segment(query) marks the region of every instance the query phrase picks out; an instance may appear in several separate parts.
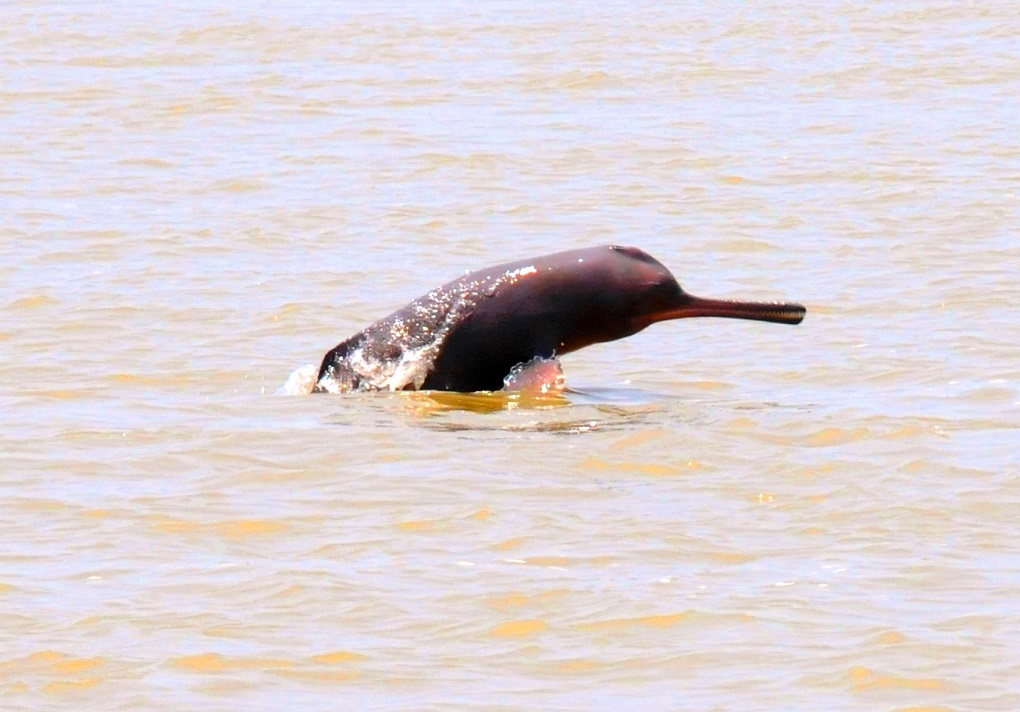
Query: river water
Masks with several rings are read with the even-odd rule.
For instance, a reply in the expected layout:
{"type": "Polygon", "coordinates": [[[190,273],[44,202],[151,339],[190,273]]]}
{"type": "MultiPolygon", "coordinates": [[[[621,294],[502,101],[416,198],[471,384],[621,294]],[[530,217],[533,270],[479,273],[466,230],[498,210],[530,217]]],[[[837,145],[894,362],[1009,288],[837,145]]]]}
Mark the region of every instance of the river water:
{"type": "Polygon", "coordinates": [[[630,4],[392,3],[23,3],[0,4],[0,693],[3,710],[366,709],[1020,709],[1020,317],[1020,28],[1014,3],[630,4]],[[489,264],[602,243],[635,244],[660,259],[695,295],[803,302],[809,313],[800,327],[704,319],[659,324],[634,337],[565,356],[566,401],[534,403],[501,396],[397,393],[274,396],[291,371],[434,286],[489,264]]]}

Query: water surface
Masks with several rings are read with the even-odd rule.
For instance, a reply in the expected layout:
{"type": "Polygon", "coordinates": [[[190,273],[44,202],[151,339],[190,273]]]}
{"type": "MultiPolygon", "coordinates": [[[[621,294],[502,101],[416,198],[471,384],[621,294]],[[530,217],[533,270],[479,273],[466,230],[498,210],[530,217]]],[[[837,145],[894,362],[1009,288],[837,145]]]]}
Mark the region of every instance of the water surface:
{"type": "Polygon", "coordinates": [[[1020,38],[1014,4],[684,5],[337,4],[47,4],[7,3],[0,10],[0,528],[0,697],[4,709],[665,709],[1020,709],[1020,505],[1017,278],[1020,261],[1020,38]],[[397,307],[468,270],[544,252],[615,242],[647,249],[695,295],[801,301],[810,312],[799,328],[708,319],[660,324],[633,338],[567,355],[565,403],[413,393],[291,398],[273,395],[291,371],[397,307]]]}

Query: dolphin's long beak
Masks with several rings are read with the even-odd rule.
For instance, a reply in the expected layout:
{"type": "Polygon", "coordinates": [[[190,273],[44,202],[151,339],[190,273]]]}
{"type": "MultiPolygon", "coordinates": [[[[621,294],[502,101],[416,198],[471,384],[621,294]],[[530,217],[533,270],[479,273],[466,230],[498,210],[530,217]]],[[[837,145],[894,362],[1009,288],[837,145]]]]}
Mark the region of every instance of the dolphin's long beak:
{"type": "Polygon", "coordinates": [[[701,298],[683,292],[680,305],[647,316],[646,325],[666,320],[695,317],[716,317],[752,320],[795,325],[802,321],[807,311],[801,304],[773,302],[751,302],[701,298]]]}

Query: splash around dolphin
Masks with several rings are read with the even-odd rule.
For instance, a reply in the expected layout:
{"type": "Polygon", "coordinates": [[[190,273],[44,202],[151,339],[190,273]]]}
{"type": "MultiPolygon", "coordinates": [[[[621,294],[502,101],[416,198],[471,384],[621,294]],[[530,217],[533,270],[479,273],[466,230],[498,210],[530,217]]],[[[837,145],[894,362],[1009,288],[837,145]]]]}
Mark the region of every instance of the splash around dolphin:
{"type": "Polygon", "coordinates": [[[712,316],[791,324],[800,324],[807,310],[799,304],[734,301],[702,298],[686,293],[665,266],[638,248],[613,245],[566,251],[526,260],[511,262],[469,273],[433,290],[326,352],[312,391],[338,393],[356,390],[390,390],[423,389],[466,392],[499,390],[516,366],[552,359],[596,343],[607,342],[630,336],[657,322],[682,318],[712,316]]]}

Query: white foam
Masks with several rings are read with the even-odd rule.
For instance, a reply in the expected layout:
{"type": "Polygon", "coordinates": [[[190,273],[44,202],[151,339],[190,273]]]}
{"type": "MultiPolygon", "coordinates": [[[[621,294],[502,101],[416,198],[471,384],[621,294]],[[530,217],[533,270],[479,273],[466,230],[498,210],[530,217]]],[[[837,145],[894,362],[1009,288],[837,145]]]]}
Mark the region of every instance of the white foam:
{"type": "Polygon", "coordinates": [[[286,381],[276,392],[277,395],[301,395],[310,394],[316,382],[316,378],[318,374],[318,368],[313,364],[307,364],[291,372],[286,381]]]}
{"type": "Polygon", "coordinates": [[[416,389],[420,389],[427,376],[433,360],[433,355],[439,344],[434,342],[418,349],[405,349],[398,361],[381,361],[365,358],[362,348],[357,349],[348,357],[348,365],[360,375],[370,390],[402,390],[410,384],[416,389]]]}

